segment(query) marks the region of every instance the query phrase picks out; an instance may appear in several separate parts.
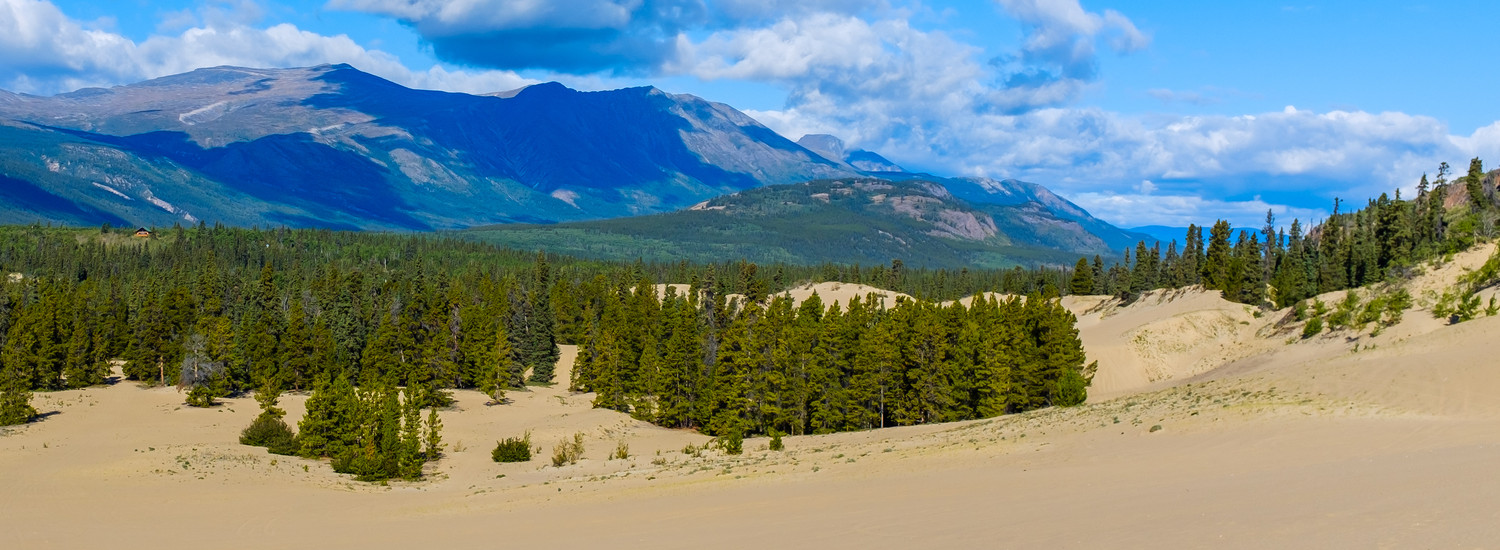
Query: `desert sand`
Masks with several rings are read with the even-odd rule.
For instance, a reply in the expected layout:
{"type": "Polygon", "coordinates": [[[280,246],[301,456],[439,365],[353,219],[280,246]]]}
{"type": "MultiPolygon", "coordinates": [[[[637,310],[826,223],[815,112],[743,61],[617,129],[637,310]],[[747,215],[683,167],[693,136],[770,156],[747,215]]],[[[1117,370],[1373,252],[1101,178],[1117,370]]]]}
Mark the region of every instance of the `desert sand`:
{"type": "MultiPolygon", "coordinates": [[[[1484,548],[1500,544],[1500,361],[1491,344],[1500,333],[1500,316],[1449,326],[1421,310],[1408,311],[1403,322],[1375,337],[1345,331],[1302,340],[1284,311],[1260,314],[1201,290],[1156,292],[1126,306],[1102,297],[1070,297],[1089,356],[1101,364],[1089,404],[979,421],[786,439],[785,452],[766,451],[766,439],[748,439],[742,456],[682,452],[709,439],[689,431],[663,429],[589,406],[592,395],[567,393],[562,386],[509,393],[513,403],[487,407],[481,394],[457,391],[458,406],[442,413],[448,451],[422,482],[372,485],[334,474],[325,462],[272,455],[236,444],[237,434],[258,412],[252,398],[229,399],[218,409],[190,409],[176,389],[140,387],[133,382],[36,395],[36,407],[50,416],[0,437],[0,548],[487,548],[515,546],[657,548],[827,547],[832,548],[1330,548],[1484,548]],[[495,440],[528,431],[544,454],[529,463],[499,465],[489,460],[495,440]],[[554,443],[575,433],[585,434],[585,460],[559,469],[546,460],[554,443]],[[630,459],[606,459],[621,440],[629,445],[630,459]]],[[[1437,289],[1489,255],[1481,249],[1419,277],[1424,289],[1437,289]]],[[[292,421],[301,416],[305,396],[282,399],[292,421]]],[[[566,349],[559,379],[566,379],[574,349],[566,349]]]]}

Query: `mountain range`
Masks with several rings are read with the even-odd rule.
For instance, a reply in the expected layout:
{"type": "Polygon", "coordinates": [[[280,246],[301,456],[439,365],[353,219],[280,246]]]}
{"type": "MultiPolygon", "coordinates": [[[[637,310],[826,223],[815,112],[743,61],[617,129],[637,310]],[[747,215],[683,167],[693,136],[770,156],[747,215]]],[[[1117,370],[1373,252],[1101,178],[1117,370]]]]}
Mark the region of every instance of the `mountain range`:
{"type": "Polygon", "coordinates": [[[1013,204],[973,203],[957,198],[940,178],[886,179],[863,177],[761,187],[716,198],[683,210],[657,215],[544,225],[511,224],[476,228],[463,232],[466,236],[519,249],[544,249],[574,256],[608,258],[638,258],[665,263],[684,259],[707,263],[740,257],[754,262],[811,265],[826,263],[882,264],[898,258],[914,266],[1003,268],[1042,264],[1070,264],[1079,257],[1079,250],[1093,250],[1106,245],[1074,222],[1037,213],[1035,203],[1013,204]]]}
{"type": "Polygon", "coordinates": [[[208,68],[109,89],[90,88],[48,97],[0,92],[0,222],[163,226],[204,221],[232,224],[413,231],[447,230],[499,224],[556,224],[676,212],[721,197],[769,186],[875,177],[893,182],[920,181],[946,188],[940,201],[955,201],[989,219],[1004,246],[1085,253],[1116,252],[1144,236],[1112,227],[1036,184],[978,178],[943,178],[911,172],[871,151],[847,150],[837,137],[811,134],[794,143],[730,106],[647,87],[583,93],[552,82],[494,94],[474,95],[409,89],[342,64],[295,69],[208,68]]]}

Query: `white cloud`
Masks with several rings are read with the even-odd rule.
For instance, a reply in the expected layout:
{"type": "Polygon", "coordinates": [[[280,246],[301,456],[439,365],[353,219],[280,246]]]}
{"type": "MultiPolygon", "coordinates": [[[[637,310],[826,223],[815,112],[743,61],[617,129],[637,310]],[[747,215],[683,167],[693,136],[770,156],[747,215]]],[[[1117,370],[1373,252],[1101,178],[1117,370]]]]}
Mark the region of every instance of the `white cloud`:
{"type": "Polygon", "coordinates": [[[1122,194],[1088,192],[1074,195],[1069,199],[1098,218],[1122,227],[1137,227],[1147,225],[1160,225],[1170,227],[1186,227],[1192,224],[1204,225],[1219,219],[1229,220],[1236,229],[1259,229],[1268,210],[1274,212],[1279,224],[1290,224],[1293,219],[1300,219],[1305,227],[1311,221],[1326,219],[1328,212],[1318,209],[1296,208],[1268,203],[1258,199],[1243,201],[1227,201],[1208,199],[1198,196],[1176,195],[1122,194]]]}
{"type": "Polygon", "coordinates": [[[503,91],[535,82],[508,71],[450,71],[437,65],[425,71],[411,70],[392,55],[360,46],[347,36],[323,36],[286,23],[258,29],[235,21],[257,18],[254,2],[227,3],[214,9],[233,11],[205,12],[206,25],[189,28],[176,35],[154,35],[138,43],[114,33],[88,28],[63,14],[56,6],[44,0],[0,0],[0,88],[33,93],[53,93],[88,86],[105,86],[180,73],[207,66],[291,67],[344,62],[407,86],[471,92],[503,91]]]}

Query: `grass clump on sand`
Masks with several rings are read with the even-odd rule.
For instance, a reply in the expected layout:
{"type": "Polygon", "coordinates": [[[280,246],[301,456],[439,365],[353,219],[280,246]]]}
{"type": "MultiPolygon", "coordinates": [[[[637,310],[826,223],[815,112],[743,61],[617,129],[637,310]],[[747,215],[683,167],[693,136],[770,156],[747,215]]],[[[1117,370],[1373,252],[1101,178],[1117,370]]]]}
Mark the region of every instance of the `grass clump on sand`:
{"type": "Polygon", "coordinates": [[[565,439],[557,444],[554,448],[554,453],[552,457],[552,466],[559,467],[566,465],[575,464],[582,456],[584,450],[582,433],[575,433],[571,441],[565,439]]]}

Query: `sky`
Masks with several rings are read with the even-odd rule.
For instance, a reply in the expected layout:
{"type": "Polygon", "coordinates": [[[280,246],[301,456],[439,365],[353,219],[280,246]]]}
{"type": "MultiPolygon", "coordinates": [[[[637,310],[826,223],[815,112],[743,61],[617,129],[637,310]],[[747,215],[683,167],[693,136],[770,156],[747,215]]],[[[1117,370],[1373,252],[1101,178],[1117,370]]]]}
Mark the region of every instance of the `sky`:
{"type": "Polygon", "coordinates": [[[1485,27],[1500,18],[1500,1],[1448,1],[898,0],[0,0],[0,89],[46,95],[92,86],[120,85],[208,66],[294,67],[343,62],[410,87],[480,93],[554,80],[587,91],[646,85],[730,104],[793,140],[807,133],[830,133],[912,169],[944,175],[1016,178],[1039,183],[1119,226],[1206,224],[1222,217],[1239,226],[1259,226],[1270,209],[1282,224],[1326,218],[1336,197],[1355,203],[1398,190],[1409,197],[1418,179],[1446,162],[1463,171],[1474,156],[1500,163],[1500,71],[1495,70],[1500,37],[1485,27]]]}

